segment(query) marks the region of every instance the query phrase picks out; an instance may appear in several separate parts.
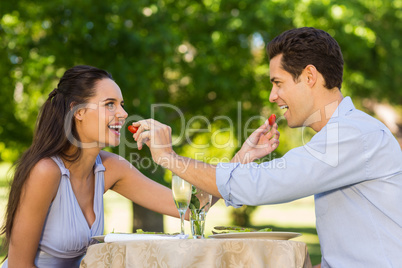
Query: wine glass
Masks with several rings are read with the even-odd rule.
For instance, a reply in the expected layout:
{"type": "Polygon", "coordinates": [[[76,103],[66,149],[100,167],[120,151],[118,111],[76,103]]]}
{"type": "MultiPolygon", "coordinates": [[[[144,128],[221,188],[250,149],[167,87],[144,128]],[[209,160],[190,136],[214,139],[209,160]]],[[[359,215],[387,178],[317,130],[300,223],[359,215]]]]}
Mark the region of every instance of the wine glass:
{"type": "Polygon", "coordinates": [[[180,215],[181,225],[181,234],[184,235],[184,217],[185,213],[188,208],[190,202],[192,190],[192,185],[184,180],[178,176],[174,174],[173,173],[172,180],[172,188],[173,198],[180,215]]]}

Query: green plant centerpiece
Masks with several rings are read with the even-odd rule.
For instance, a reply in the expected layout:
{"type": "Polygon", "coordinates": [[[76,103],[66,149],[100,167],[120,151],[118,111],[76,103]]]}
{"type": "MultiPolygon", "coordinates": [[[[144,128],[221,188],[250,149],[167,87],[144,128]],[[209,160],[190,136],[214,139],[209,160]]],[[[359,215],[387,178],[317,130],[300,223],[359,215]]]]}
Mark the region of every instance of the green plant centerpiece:
{"type": "Polygon", "coordinates": [[[209,194],[199,189],[192,185],[192,193],[190,202],[189,206],[190,212],[190,221],[193,238],[203,238],[204,236],[205,218],[208,210],[211,204],[211,200],[212,196],[209,194]]]}

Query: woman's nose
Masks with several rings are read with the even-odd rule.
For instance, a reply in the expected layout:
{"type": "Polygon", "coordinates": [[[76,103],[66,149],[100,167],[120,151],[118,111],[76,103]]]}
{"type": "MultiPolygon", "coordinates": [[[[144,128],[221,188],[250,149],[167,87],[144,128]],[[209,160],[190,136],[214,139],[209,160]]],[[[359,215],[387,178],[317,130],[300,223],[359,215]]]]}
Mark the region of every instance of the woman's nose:
{"type": "Polygon", "coordinates": [[[117,117],[126,119],[128,117],[128,113],[126,112],[122,106],[120,106],[120,109],[116,114],[117,117]]]}

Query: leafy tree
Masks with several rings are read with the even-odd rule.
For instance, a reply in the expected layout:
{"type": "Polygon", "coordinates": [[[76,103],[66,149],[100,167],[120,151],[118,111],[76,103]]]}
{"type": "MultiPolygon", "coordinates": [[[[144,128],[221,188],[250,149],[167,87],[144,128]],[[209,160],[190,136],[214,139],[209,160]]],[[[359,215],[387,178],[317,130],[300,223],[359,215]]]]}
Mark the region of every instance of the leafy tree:
{"type": "MultiPolygon", "coordinates": [[[[133,1],[55,0],[51,1],[3,0],[0,5],[0,83],[2,115],[0,119],[0,160],[13,162],[30,143],[37,111],[66,69],[78,64],[87,64],[108,70],[122,89],[130,122],[138,117],[147,118],[151,116],[172,126],[175,138],[189,126],[195,131],[188,132],[188,138],[177,140],[176,149],[182,154],[192,157],[201,152],[200,160],[209,161],[230,158],[249,134],[241,131],[254,115],[266,117],[279,110],[268,102],[269,91],[268,64],[263,44],[285,30],[296,27],[311,26],[326,30],[337,39],[343,50],[346,64],[345,69],[343,92],[356,98],[376,98],[397,104],[401,103],[401,52],[400,46],[402,7],[401,1],[360,0],[350,1],[323,0],[319,1],[283,0],[272,1],[258,0],[161,0],[153,1],[141,0],[133,1]],[[151,105],[160,103],[173,105],[183,112],[184,124],[177,110],[165,106],[157,108],[151,105]],[[209,127],[206,122],[211,122],[211,130],[228,129],[215,136],[210,132],[201,131],[209,127]],[[189,140],[194,144],[209,145],[202,149],[189,146],[189,140]],[[226,116],[234,121],[220,119],[215,116],[226,116]],[[223,144],[227,145],[223,150],[218,148],[223,144]]],[[[150,159],[149,151],[133,148],[129,133],[124,133],[122,145],[112,150],[138,164],[134,159],[150,159]]],[[[282,143],[275,156],[280,156],[289,149],[301,144],[299,131],[282,128],[282,143]]],[[[161,183],[170,184],[164,177],[164,170],[145,167],[139,163],[138,168],[145,174],[161,183]]],[[[251,120],[250,128],[258,126],[260,120],[251,120]]]]}

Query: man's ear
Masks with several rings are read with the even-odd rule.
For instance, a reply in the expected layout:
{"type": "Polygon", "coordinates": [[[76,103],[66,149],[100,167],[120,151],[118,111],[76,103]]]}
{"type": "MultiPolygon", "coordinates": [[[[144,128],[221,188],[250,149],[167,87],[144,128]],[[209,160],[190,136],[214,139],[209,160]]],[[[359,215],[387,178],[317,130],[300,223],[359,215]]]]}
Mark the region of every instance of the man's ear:
{"type": "Polygon", "coordinates": [[[317,81],[317,78],[318,72],[315,66],[310,64],[306,66],[303,72],[305,76],[306,82],[308,86],[313,87],[317,81]]]}

